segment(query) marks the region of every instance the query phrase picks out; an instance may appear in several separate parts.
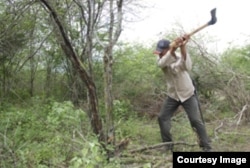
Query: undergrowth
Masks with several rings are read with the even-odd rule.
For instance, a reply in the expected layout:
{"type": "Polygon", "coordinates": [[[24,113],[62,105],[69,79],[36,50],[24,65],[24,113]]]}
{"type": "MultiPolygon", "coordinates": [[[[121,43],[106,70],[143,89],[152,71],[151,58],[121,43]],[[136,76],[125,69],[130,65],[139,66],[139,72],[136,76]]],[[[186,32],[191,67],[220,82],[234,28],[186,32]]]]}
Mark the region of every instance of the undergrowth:
{"type": "Polygon", "coordinates": [[[93,168],[99,165],[107,166],[111,168],[116,165],[116,161],[108,164],[106,155],[104,151],[101,147],[96,136],[92,133],[87,115],[84,111],[75,108],[71,102],[67,101],[61,103],[53,101],[50,101],[44,104],[38,103],[39,102],[36,98],[29,103],[31,106],[23,107],[5,106],[5,108],[1,108],[0,115],[1,120],[0,125],[0,167],[3,168],[49,168],[65,167],[70,168],[93,168]]]}
{"type": "MultiPolygon", "coordinates": [[[[147,168],[158,167],[171,163],[171,153],[162,152],[159,148],[147,149],[143,152],[131,153],[131,150],[152,146],[161,143],[160,130],[156,118],[152,119],[146,116],[127,115],[129,108],[123,108],[124,104],[119,104],[116,115],[115,127],[117,143],[125,138],[129,139],[129,144],[125,150],[114,158],[107,159],[107,155],[100,145],[96,136],[92,133],[89,120],[86,114],[83,110],[75,108],[71,102],[56,102],[52,100],[43,103],[39,103],[39,99],[35,99],[26,106],[2,105],[0,109],[0,167],[3,168],[27,168],[82,168],[113,168],[140,167],[147,168]]],[[[232,117],[220,118],[215,115],[213,121],[209,120],[206,124],[207,129],[214,151],[250,151],[249,137],[250,133],[248,126],[240,125],[236,125],[237,118],[232,117]]],[[[173,136],[174,142],[186,142],[182,144],[175,145],[174,151],[200,151],[197,142],[196,136],[192,130],[185,113],[179,113],[173,117],[171,131],[173,136]]],[[[205,113],[205,118],[210,116],[205,113]]]]}

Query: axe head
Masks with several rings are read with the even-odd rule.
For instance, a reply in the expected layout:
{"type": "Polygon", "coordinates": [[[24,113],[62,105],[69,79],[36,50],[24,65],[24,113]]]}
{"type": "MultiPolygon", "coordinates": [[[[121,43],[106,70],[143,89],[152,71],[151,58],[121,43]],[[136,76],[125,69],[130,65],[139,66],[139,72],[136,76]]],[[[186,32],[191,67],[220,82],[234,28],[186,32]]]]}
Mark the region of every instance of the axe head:
{"type": "Polygon", "coordinates": [[[211,20],[206,24],[211,25],[212,25],[216,23],[217,22],[216,13],[216,8],[215,8],[210,11],[211,15],[211,20]]]}

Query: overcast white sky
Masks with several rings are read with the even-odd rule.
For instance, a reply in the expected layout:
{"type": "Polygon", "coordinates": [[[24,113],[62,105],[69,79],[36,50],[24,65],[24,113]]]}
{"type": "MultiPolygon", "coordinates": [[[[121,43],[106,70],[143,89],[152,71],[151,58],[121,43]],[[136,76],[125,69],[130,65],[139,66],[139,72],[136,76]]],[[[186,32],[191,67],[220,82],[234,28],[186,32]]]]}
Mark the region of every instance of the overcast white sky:
{"type": "Polygon", "coordinates": [[[176,26],[176,22],[180,24],[184,29],[187,33],[200,26],[206,23],[211,19],[210,10],[217,7],[217,16],[218,22],[214,25],[212,25],[197,33],[206,33],[210,36],[214,37],[217,41],[216,45],[219,47],[226,48],[230,43],[238,45],[250,40],[250,23],[248,17],[250,16],[249,1],[247,0],[143,0],[147,5],[152,7],[143,10],[142,16],[145,16],[144,20],[131,24],[127,25],[122,34],[121,39],[125,40],[145,42],[152,43],[150,42],[157,41],[160,37],[161,32],[165,34],[166,32],[176,26]]]}

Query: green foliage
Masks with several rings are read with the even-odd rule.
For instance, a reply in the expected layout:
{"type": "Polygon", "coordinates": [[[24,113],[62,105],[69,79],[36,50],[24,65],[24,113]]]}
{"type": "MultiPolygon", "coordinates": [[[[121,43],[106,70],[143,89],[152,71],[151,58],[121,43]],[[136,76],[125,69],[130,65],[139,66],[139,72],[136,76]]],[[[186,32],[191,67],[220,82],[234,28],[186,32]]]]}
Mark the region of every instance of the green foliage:
{"type": "Polygon", "coordinates": [[[122,101],[118,100],[114,100],[113,104],[114,102],[113,113],[116,120],[122,119],[120,120],[122,120],[135,117],[136,116],[136,112],[134,111],[133,110],[132,106],[129,101],[123,100],[122,101]]]}
{"type": "Polygon", "coordinates": [[[156,57],[152,53],[153,49],[144,47],[143,46],[139,44],[135,44],[134,46],[124,46],[124,48],[116,53],[114,69],[114,83],[118,84],[124,84],[121,86],[128,86],[130,87],[125,87],[130,89],[131,91],[127,90],[128,94],[133,94],[133,88],[137,89],[137,87],[141,87],[140,91],[142,92],[149,88],[151,83],[156,83],[157,81],[158,80],[154,80],[158,77],[158,75],[162,73],[156,65],[156,57]]]}
{"type": "Polygon", "coordinates": [[[118,124],[116,132],[117,139],[123,139],[129,137],[131,140],[131,145],[140,145],[145,143],[148,144],[156,144],[160,142],[161,142],[159,128],[156,121],[154,122],[153,122],[149,120],[145,117],[135,117],[125,120],[120,120],[117,122],[118,124]]]}
{"type": "Polygon", "coordinates": [[[113,85],[115,86],[113,90],[114,95],[120,99],[118,100],[129,100],[133,107],[137,107],[136,110],[137,111],[144,113],[144,107],[149,106],[154,103],[154,97],[156,97],[155,92],[160,92],[166,88],[165,79],[160,68],[157,67],[156,62],[156,57],[152,53],[153,49],[145,47],[139,44],[136,44],[132,46],[127,45],[123,48],[115,53],[115,59],[113,79],[113,85]]]}
{"type": "Polygon", "coordinates": [[[80,142],[80,140],[78,143],[80,147],[81,145],[81,150],[77,152],[76,156],[71,159],[70,162],[70,166],[68,167],[75,168],[79,168],[83,167],[90,168],[95,168],[96,166],[106,164],[105,157],[105,152],[103,151],[102,150],[97,138],[92,136],[91,141],[80,142]]]}
{"type": "MultiPolygon", "coordinates": [[[[26,167],[32,167],[53,168],[62,167],[79,168],[83,167],[90,168],[118,168],[123,166],[122,161],[122,157],[118,158],[111,158],[109,162],[107,160],[107,155],[101,146],[96,136],[92,134],[87,115],[81,110],[74,108],[71,102],[63,102],[61,103],[50,100],[43,104],[39,98],[35,98],[25,107],[14,107],[9,104],[2,104],[0,111],[0,118],[2,119],[0,125],[0,167],[6,168],[14,166],[19,168],[26,167]]],[[[150,120],[146,117],[131,117],[127,119],[120,119],[115,123],[117,140],[129,137],[130,141],[129,148],[131,149],[140,148],[146,145],[154,145],[161,142],[159,127],[156,120],[150,120]]],[[[172,133],[175,142],[179,141],[183,141],[189,144],[196,144],[197,140],[195,135],[189,123],[188,119],[184,113],[179,113],[172,119],[172,133]]],[[[232,132],[246,131],[247,129],[238,130],[233,128],[226,132],[233,134],[220,133],[218,139],[214,139],[214,129],[219,126],[208,124],[207,129],[212,140],[216,150],[230,151],[228,147],[232,144],[244,145],[247,141],[246,137],[242,136],[235,136],[232,132]]],[[[200,151],[198,145],[193,147],[185,145],[175,145],[175,151],[200,151]]],[[[148,160],[141,163],[141,166],[148,167],[154,165],[153,160],[148,160]]],[[[118,108],[122,111],[127,108],[125,104],[119,102],[118,108]]],[[[156,148],[154,156],[161,155],[156,148]]],[[[231,150],[240,150],[235,147],[231,150]]]]}
{"type": "MultiPolygon", "coordinates": [[[[55,30],[50,18],[39,3],[32,3],[28,0],[20,0],[16,1],[0,2],[0,117],[0,167],[6,168],[11,167],[67,167],[76,168],[85,167],[94,168],[98,167],[115,168],[120,167],[120,159],[114,158],[107,162],[106,154],[99,143],[96,136],[92,134],[89,120],[85,112],[74,107],[70,101],[58,102],[64,100],[73,100],[72,92],[77,93],[76,99],[81,98],[82,106],[86,107],[86,88],[78,80],[77,74],[69,60],[65,59],[57,40],[59,40],[50,34],[55,30]]],[[[142,44],[119,44],[114,53],[112,86],[114,99],[113,113],[115,121],[117,139],[131,138],[133,148],[161,142],[158,124],[153,120],[148,120],[145,115],[142,119],[139,114],[144,114],[150,112],[157,113],[158,109],[153,107],[160,105],[166,89],[165,79],[161,71],[156,65],[152,47],[146,47],[142,44]]],[[[248,99],[240,100],[247,95],[250,88],[248,77],[250,72],[249,65],[249,45],[238,48],[231,48],[221,55],[216,56],[216,64],[210,60],[214,57],[203,50],[201,42],[197,40],[200,46],[190,47],[193,61],[193,76],[198,85],[198,90],[206,111],[208,121],[234,116],[232,108],[236,104],[240,106],[248,101],[248,99]],[[239,89],[232,85],[230,89],[228,82],[235,73],[241,74],[234,80],[242,82],[232,84],[247,88],[241,90],[242,97],[238,95],[239,89]],[[223,91],[232,89],[236,89],[227,95],[223,91]],[[228,102],[228,95],[232,95],[233,99],[228,102]]],[[[56,0],[52,2],[59,16],[76,52],[88,66],[87,38],[86,34],[88,31],[80,11],[79,4],[56,0]]],[[[105,42],[108,34],[104,31],[108,26],[106,17],[100,16],[101,20],[95,19],[104,23],[93,27],[98,28],[102,24],[107,26],[103,29],[95,29],[99,40],[93,39],[93,46],[91,50],[93,54],[93,70],[100,106],[99,111],[103,112],[103,64],[101,60],[103,46],[94,42],[99,41],[105,42]]],[[[193,143],[196,139],[186,117],[179,115],[174,117],[172,130],[175,141],[185,141],[193,143]]],[[[223,142],[227,145],[238,143],[247,143],[246,139],[232,135],[222,134],[219,143],[223,142]]],[[[178,150],[183,151],[194,150],[182,145],[178,150]]],[[[152,167],[153,163],[145,162],[144,167],[152,167]]],[[[172,32],[169,39],[173,39],[176,33],[172,32]]],[[[88,10],[83,2],[81,8],[88,10]]],[[[209,129],[210,135],[214,134],[213,129],[209,129]]],[[[101,119],[105,118],[104,113],[101,119]]]]}
{"type": "Polygon", "coordinates": [[[15,165],[20,168],[25,167],[59,167],[66,166],[74,168],[81,167],[86,164],[90,168],[94,167],[97,165],[103,165],[107,164],[106,155],[98,141],[97,137],[92,135],[88,118],[85,112],[79,109],[75,109],[71,102],[66,101],[61,103],[49,100],[46,104],[41,104],[41,99],[37,98],[34,98],[27,107],[15,107],[7,105],[8,104],[1,106],[0,116],[1,120],[0,127],[0,167],[6,168],[15,165]]]}
{"type": "Polygon", "coordinates": [[[11,63],[19,63],[13,57],[18,53],[24,49],[29,39],[28,38],[30,31],[26,30],[31,30],[32,31],[36,22],[35,21],[35,16],[29,13],[30,11],[26,9],[27,5],[30,2],[22,1],[17,1],[15,2],[6,2],[1,4],[0,15],[0,55],[1,63],[7,63],[2,60],[6,61],[15,60],[15,61],[11,63]]]}
{"type": "Polygon", "coordinates": [[[245,74],[250,75],[250,69],[249,65],[250,61],[250,55],[249,48],[250,50],[250,45],[247,45],[241,48],[232,48],[227,51],[223,53],[222,60],[222,62],[228,66],[229,66],[235,70],[239,71],[240,72],[245,74]]]}

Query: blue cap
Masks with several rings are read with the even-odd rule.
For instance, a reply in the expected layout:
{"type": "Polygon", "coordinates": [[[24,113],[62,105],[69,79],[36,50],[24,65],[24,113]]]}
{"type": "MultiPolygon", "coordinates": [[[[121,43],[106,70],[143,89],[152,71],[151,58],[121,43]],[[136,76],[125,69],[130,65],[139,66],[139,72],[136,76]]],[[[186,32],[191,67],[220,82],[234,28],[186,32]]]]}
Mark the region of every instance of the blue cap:
{"type": "Polygon", "coordinates": [[[156,50],[155,52],[159,52],[160,53],[165,49],[169,48],[170,42],[169,40],[163,39],[159,41],[158,41],[157,45],[156,50]]]}

